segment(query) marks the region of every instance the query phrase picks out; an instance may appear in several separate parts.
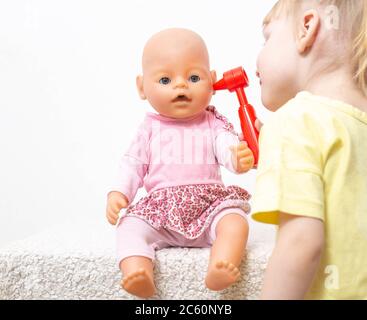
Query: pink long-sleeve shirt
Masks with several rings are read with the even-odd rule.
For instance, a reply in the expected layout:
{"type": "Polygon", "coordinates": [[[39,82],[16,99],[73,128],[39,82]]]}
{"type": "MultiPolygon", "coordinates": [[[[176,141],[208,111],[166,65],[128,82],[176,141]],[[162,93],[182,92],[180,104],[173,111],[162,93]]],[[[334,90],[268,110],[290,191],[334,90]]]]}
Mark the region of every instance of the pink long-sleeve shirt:
{"type": "Polygon", "coordinates": [[[161,188],[192,184],[210,184],[214,183],[223,184],[220,171],[220,165],[224,166],[229,170],[236,173],[231,160],[230,146],[235,145],[239,142],[238,136],[226,118],[216,111],[214,107],[210,106],[205,111],[190,118],[182,119],[176,119],[153,113],[147,113],[126,153],[121,158],[115,181],[108,191],[119,191],[126,196],[130,204],[133,202],[138,189],[143,186],[150,193],[161,188]]]}

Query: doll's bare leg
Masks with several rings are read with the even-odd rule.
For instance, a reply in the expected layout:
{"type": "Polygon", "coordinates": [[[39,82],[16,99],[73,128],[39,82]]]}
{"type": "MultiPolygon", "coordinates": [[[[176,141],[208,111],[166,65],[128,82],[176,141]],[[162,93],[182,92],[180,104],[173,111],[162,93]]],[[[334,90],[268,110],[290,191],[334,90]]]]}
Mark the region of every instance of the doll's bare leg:
{"type": "Polygon", "coordinates": [[[146,257],[140,256],[132,256],[122,260],[120,264],[120,268],[124,276],[122,280],[121,284],[124,289],[131,294],[135,295],[142,298],[147,298],[154,295],[156,289],[154,284],[153,269],[153,264],[152,260],[146,257]]]}
{"type": "Polygon", "coordinates": [[[229,214],[221,218],[216,227],[216,238],[211,249],[209,265],[207,275],[205,281],[207,288],[217,291],[222,290],[228,287],[238,280],[240,275],[239,267],[247,242],[249,229],[247,220],[238,214],[229,214]]]}

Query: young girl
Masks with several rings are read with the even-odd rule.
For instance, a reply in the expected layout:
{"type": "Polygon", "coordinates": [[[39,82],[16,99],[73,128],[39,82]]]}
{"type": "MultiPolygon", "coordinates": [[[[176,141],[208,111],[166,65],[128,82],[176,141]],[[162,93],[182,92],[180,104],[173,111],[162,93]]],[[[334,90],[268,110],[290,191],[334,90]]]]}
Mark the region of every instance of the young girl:
{"type": "Polygon", "coordinates": [[[254,161],[251,150],[243,143],[239,144],[237,136],[228,120],[216,111],[214,107],[208,107],[213,91],[212,87],[216,79],[214,71],[210,72],[208,53],[204,42],[198,35],[191,31],[183,29],[169,29],[154,35],[146,44],[143,54],[143,75],[137,77],[137,88],[142,99],[147,99],[157,113],[147,113],[145,118],[133,142],[121,161],[119,174],[116,182],[108,196],[107,217],[111,224],[117,224],[119,210],[128,207],[117,227],[117,248],[119,265],[123,274],[122,286],[128,292],[140,297],[150,297],[155,291],[153,272],[154,251],[168,246],[207,247],[212,246],[208,270],[205,282],[209,289],[220,290],[227,288],[239,278],[239,267],[248,237],[248,226],[246,215],[249,211],[248,200],[250,196],[244,189],[236,186],[224,187],[220,174],[219,163],[234,172],[243,173],[252,168],[254,161]],[[149,193],[133,205],[132,203],[138,188],[144,185],[149,193]]]}
{"type": "Polygon", "coordinates": [[[367,0],[280,0],[264,20],[265,45],[258,58],[258,74],[261,83],[263,104],[271,111],[276,111],[262,129],[260,137],[260,157],[253,212],[255,220],[279,225],[277,242],[266,272],[261,298],[266,299],[367,299],[367,92],[367,0]]]}

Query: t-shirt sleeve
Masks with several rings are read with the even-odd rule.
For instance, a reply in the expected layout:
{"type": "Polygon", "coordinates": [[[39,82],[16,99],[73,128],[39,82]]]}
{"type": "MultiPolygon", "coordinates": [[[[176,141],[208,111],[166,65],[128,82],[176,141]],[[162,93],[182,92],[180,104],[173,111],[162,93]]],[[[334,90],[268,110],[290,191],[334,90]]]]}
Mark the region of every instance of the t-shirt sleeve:
{"type": "Polygon", "coordinates": [[[279,224],[279,212],[295,215],[311,217],[324,220],[324,188],[323,179],[322,140],[319,134],[318,122],[313,120],[311,115],[293,112],[276,112],[261,130],[259,143],[260,147],[260,152],[253,207],[253,219],[260,222],[275,224],[279,224]]]}

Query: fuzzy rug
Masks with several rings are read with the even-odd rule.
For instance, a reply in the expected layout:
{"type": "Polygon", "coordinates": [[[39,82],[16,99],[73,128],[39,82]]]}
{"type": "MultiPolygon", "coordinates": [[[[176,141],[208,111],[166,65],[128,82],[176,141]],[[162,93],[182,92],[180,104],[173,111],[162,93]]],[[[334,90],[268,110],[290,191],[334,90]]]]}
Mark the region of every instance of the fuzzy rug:
{"type": "MultiPolygon", "coordinates": [[[[115,233],[112,227],[106,226],[105,221],[78,224],[74,222],[67,223],[53,228],[20,241],[12,243],[0,249],[0,299],[136,299],[121,289],[119,285],[121,277],[115,259],[115,233]]],[[[157,288],[157,294],[151,299],[256,299],[260,292],[265,268],[273,246],[269,241],[255,241],[250,239],[241,268],[241,279],[235,285],[221,292],[213,292],[205,288],[204,281],[209,255],[209,249],[183,248],[168,248],[157,252],[157,259],[155,269],[155,280],[157,288]]]]}

